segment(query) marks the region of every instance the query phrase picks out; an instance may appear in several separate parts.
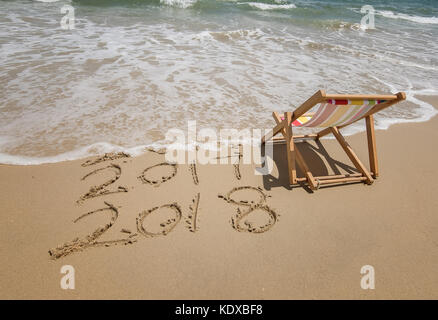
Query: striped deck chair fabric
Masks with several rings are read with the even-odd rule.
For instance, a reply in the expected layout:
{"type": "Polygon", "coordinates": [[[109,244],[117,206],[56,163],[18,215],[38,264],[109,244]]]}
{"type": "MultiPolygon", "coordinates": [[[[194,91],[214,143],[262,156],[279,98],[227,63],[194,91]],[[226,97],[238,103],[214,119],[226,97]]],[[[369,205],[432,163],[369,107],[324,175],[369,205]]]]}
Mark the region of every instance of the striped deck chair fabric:
{"type": "Polygon", "coordinates": [[[312,114],[305,114],[293,121],[292,126],[297,127],[324,127],[343,126],[352,123],[370,111],[376,104],[380,104],[387,101],[385,100],[338,100],[330,99],[320,104],[316,112],[312,114]]]}

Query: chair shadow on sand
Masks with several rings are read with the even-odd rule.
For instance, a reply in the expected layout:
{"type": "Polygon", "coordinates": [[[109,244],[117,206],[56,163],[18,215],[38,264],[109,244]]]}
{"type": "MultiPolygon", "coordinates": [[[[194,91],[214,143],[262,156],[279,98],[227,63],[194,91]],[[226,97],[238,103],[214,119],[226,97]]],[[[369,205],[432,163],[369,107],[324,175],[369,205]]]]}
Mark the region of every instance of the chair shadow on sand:
{"type": "MultiPolygon", "coordinates": [[[[358,173],[359,172],[356,168],[338,160],[332,158],[319,140],[311,142],[306,140],[295,144],[303,156],[313,174],[317,176],[325,176],[331,174],[338,175],[343,173],[350,174],[358,173]]],[[[303,187],[308,193],[313,193],[313,192],[306,183],[300,183],[300,185],[292,187],[289,183],[289,177],[287,159],[285,152],[286,145],[283,143],[274,143],[273,148],[273,162],[278,172],[278,177],[276,177],[271,174],[263,175],[263,185],[266,190],[270,190],[271,188],[282,187],[290,190],[297,187],[303,187]]],[[[297,177],[304,177],[304,173],[297,166],[297,177]]],[[[262,156],[265,156],[265,148],[262,148],[262,156]]],[[[334,186],[324,186],[324,188],[332,187],[334,186]]],[[[274,172],[274,168],[272,168],[272,173],[274,172]]]]}

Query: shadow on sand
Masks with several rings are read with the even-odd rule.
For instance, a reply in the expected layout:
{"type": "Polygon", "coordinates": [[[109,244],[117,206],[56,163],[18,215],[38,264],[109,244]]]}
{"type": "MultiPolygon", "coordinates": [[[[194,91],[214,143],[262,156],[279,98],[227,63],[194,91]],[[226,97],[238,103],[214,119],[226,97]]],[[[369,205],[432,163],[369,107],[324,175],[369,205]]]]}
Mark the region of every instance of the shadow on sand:
{"type": "MultiPolygon", "coordinates": [[[[332,158],[319,140],[310,142],[306,140],[301,142],[296,142],[295,144],[303,156],[310,170],[314,176],[320,176],[358,173],[356,168],[338,160],[332,158]]],[[[263,178],[263,185],[266,190],[270,190],[272,188],[283,187],[289,190],[297,186],[290,186],[285,143],[275,143],[273,146],[273,161],[278,171],[278,177],[274,177],[272,174],[264,175],[263,178]]],[[[300,186],[310,193],[314,192],[304,183],[301,183],[300,186]]],[[[303,173],[297,165],[297,177],[304,177],[303,173]]],[[[262,148],[262,154],[264,157],[264,148],[262,148]]],[[[329,186],[325,186],[324,188],[331,187],[329,186]]]]}

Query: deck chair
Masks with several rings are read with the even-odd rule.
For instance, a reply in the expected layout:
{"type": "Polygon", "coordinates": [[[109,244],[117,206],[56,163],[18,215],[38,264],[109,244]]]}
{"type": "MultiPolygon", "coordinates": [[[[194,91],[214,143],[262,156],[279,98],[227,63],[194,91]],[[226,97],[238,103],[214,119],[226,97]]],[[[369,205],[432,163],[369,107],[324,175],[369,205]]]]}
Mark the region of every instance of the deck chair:
{"type": "Polygon", "coordinates": [[[394,95],[354,95],[326,94],[324,90],[320,90],[293,112],[285,112],[283,118],[273,111],[273,115],[276,125],[273,130],[262,138],[262,144],[271,139],[286,142],[286,148],[290,185],[305,183],[314,191],[321,186],[341,183],[364,182],[371,185],[379,174],[376,149],[373,114],[406,99],[405,92],[400,92],[394,95]],[[295,145],[294,140],[300,139],[312,139],[317,140],[331,132],[340,144],[359,173],[324,176],[314,176],[310,171],[302,155],[295,145]],[[366,124],[369,156],[370,170],[365,167],[340,132],[340,129],[365,118],[366,124]],[[293,135],[293,127],[320,127],[324,129],[316,134],[300,135],[293,135]],[[306,177],[297,177],[296,164],[297,164],[306,177]],[[312,113],[307,112],[318,104],[316,111],[312,113]],[[275,137],[280,132],[283,137],[279,138],[275,137]]]}

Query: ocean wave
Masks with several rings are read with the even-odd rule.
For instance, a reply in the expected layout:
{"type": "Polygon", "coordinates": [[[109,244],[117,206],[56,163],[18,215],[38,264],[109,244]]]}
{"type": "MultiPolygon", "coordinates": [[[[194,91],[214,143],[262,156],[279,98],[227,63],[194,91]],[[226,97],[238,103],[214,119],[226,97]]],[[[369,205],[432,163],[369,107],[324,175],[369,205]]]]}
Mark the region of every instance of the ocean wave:
{"type": "Polygon", "coordinates": [[[193,36],[193,40],[197,40],[202,42],[208,40],[213,40],[221,42],[234,41],[244,40],[248,40],[252,39],[257,40],[266,35],[261,29],[258,28],[253,30],[241,29],[225,31],[203,31],[193,36]]]}
{"type": "Polygon", "coordinates": [[[116,152],[124,152],[133,156],[137,156],[145,152],[147,147],[158,148],[158,146],[138,146],[130,148],[126,148],[108,143],[104,142],[100,142],[94,144],[56,155],[55,156],[41,157],[33,157],[18,155],[13,155],[5,153],[0,153],[0,164],[21,165],[35,165],[77,160],[92,156],[101,155],[105,153],[116,152]]]}
{"type": "MultiPolygon", "coordinates": [[[[159,140],[152,143],[130,147],[125,147],[107,142],[99,142],[53,156],[36,157],[21,155],[13,155],[0,152],[0,164],[17,165],[36,165],[78,160],[107,153],[112,153],[123,152],[132,156],[138,156],[144,154],[150,149],[160,150],[172,146],[172,150],[194,150],[197,146],[208,150],[217,151],[217,144],[211,141],[205,143],[185,141],[184,143],[171,142],[168,140],[159,140]]],[[[409,83],[406,93],[406,100],[419,107],[416,111],[416,117],[412,118],[406,118],[394,112],[393,117],[388,117],[380,115],[376,117],[376,130],[388,130],[393,124],[408,123],[417,123],[426,122],[438,114],[438,110],[428,102],[418,99],[416,95],[431,96],[438,96],[438,91],[435,89],[427,89],[413,90],[409,83]]],[[[255,147],[260,141],[258,137],[253,136],[242,140],[219,140],[220,143],[226,145],[251,144],[255,147]]],[[[344,129],[344,135],[348,136],[356,134],[365,130],[361,123],[356,123],[344,129]]],[[[371,77],[377,81],[388,87],[392,93],[398,91],[394,86],[375,77],[371,77]]],[[[0,145],[9,142],[5,137],[0,137],[0,145]]],[[[328,136],[327,139],[332,139],[328,136]]]]}
{"type": "Polygon", "coordinates": [[[184,9],[192,6],[198,1],[196,0],[160,0],[160,3],[165,5],[170,6],[182,8],[184,8],[184,9]]]}
{"type": "Polygon", "coordinates": [[[339,20],[323,20],[315,22],[317,23],[315,24],[327,30],[339,31],[346,30],[354,30],[352,31],[363,30],[367,27],[363,27],[360,23],[350,22],[339,20]]]}
{"type": "MultiPolygon", "coordinates": [[[[2,41],[2,68],[0,78],[0,162],[14,164],[34,164],[78,159],[107,152],[123,151],[132,154],[151,144],[163,144],[164,128],[184,128],[189,120],[196,119],[200,127],[218,130],[225,126],[231,128],[269,128],[273,124],[268,116],[274,106],[277,111],[282,112],[306,99],[319,87],[331,92],[385,92],[408,91],[407,84],[421,93],[438,87],[437,77],[433,75],[438,69],[436,34],[430,29],[436,25],[414,25],[410,22],[379,17],[380,22],[397,22],[399,27],[371,32],[356,32],[360,20],[357,13],[338,11],[321,14],[320,6],[309,8],[296,1],[297,8],[283,11],[265,11],[245,5],[214,0],[199,0],[189,9],[172,9],[179,4],[186,5],[190,2],[172,2],[170,8],[156,0],[71,0],[81,14],[73,31],[59,30],[59,3],[52,5],[22,0],[18,1],[0,1],[0,37],[2,41]],[[371,76],[386,81],[382,86],[371,76]],[[91,2],[104,8],[88,7],[91,2]]],[[[423,120],[431,117],[435,109],[408,96],[408,101],[379,114],[377,128],[381,129],[392,123],[423,120]]],[[[257,0],[264,4],[285,5],[292,3],[272,0],[257,0]]],[[[363,129],[352,126],[351,134],[363,129]]],[[[416,11],[399,11],[412,14],[416,11]]]]}
{"type": "MultiPolygon", "coordinates": [[[[422,24],[438,24],[438,17],[432,16],[434,17],[427,17],[423,16],[411,15],[403,13],[396,13],[390,10],[375,10],[375,15],[381,16],[386,18],[395,19],[400,19],[422,24]]],[[[362,14],[359,8],[347,8],[355,13],[362,14]]]]}
{"type": "Polygon", "coordinates": [[[296,5],[288,3],[289,4],[271,4],[255,2],[239,2],[236,4],[241,5],[247,5],[254,8],[262,10],[272,10],[291,9],[296,8],[296,5]]]}
{"type": "MultiPolygon", "coordinates": [[[[376,129],[381,130],[387,130],[390,126],[394,124],[407,123],[419,123],[428,121],[434,117],[438,114],[438,110],[431,104],[425,101],[421,100],[416,97],[418,95],[423,95],[438,96],[438,91],[435,89],[423,89],[417,90],[413,89],[412,83],[407,79],[407,88],[404,90],[406,94],[406,101],[411,103],[419,107],[415,111],[415,117],[411,118],[404,118],[397,115],[391,118],[389,117],[376,117],[376,129]]],[[[370,77],[374,79],[389,88],[390,92],[399,92],[400,90],[390,83],[382,80],[374,76],[370,77]]],[[[389,112],[388,109],[382,111],[382,113],[389,112]]]]}
{"type": "Polygon", "coordinates": [[[410,119],[406,119],[402,118],[398,119],[384,118],[378,118],[377,120],[376,129],[387,130],[390,126],[394,124],[409,123],[418,123],[425,122],[429,120],[435,116],[438,112],[436,108],[430,104],[422,100],[416,98],[415,95],[416,93],[413,91],[406,91],[406,100],[420,107],[421,113],[419,112],[416,118],[410,119]]]}
{"type": "MultiPolygon", "coordinates": [[[[0,164],[15,165],[36,165],[78,160],[107,153],[112,153],[123,152],[132,156],[138,156],[144,154],[150,149],[160,150],[170,146],[169,141],[158,141],[148,145],[142,145],[131,147],[124,147],[105,142],[101,142],[63,153],[54,156],[42,157],[33,157],[18,155],[12,155],[5,153],[0,153],[0,164]]],[[[408,90],[406,100],[420,107],[416,118],[409,119],[397,117],[392,118],[382,117],[376,117],[376,130],[387,130],[392,124],[426,122],[436,115],[438,112],[432,105],[422,100],[416,98],[415,95],[427,95],[436,96],[438,91],[432,90],[423,90],[415,91],[408,90]]],[[[178,144],[174,142],[171,149],[188,150],[193,150],[197,146],[201,146],[206,150],[218,151],[217,145],[210,142],[204,143],[178,144]]],[[[257,145],[260,140],[253,137],[248,140],[228,140],[220,141],[221,144],[229,145],[248,144],[257,145]]],[[[349,136],[365,130],[363,126],[358,122],[344,129],[344,135],[349,136]]],[[[333,137],[326,137],[325,138],[330,139],[333,137]]]]}
{"type": "MultiPolygon", "coordinates": [[[[204,150],[219,151],[217,143],[210,141],[205,143],[199,142],[191,142],[179,143],[175,141],[171,143],[166,140],[162,140],[146,145],[142,145],[131,147],[124,147],[106,142],[102,142],[96,143],[56,155],[43,157],[35,157],[20,155],[13,155],[0,152],[0,164],[13,165],[35,165],[55,163],[83,159],[94,156],[99,156],[108,153],[117,153],[122,152],[134,157],[141,155],[151,150],[161,150],[169,147],[173,150],[193,151],[201,146],[204,150]]],[[[221,145],[236,146],[240,144],[257,146],[261,140],[258,136],[243,139],[227,139],[219,141],[221,145]]]]}
{"type": "Polygon", "coordinates": [[[391,11],[383,10],[376,10],[374,14],[382,16],[386,18],[407,20],[413,22],[424,24],[438,24],[438,17],[427,17],[411,15],[406,14],[402,13],[395,13],[391,11]]]}

